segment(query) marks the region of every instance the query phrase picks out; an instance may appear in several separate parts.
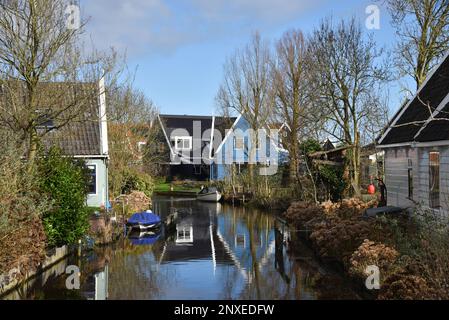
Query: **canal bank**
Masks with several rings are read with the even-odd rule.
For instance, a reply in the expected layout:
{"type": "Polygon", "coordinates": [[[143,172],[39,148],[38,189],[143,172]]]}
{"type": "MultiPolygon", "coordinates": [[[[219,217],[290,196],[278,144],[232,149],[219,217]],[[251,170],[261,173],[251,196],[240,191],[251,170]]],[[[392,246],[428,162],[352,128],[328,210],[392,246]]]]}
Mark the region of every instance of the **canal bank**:
{"type": "Polygon", "coordinates": [[[353,293],[340,276],[321,263],[306,246],[302,246],[295,233],[270,213],[246,207],[233,207],[227,204],[201,203],[192,198],[154,197],[152,210],[172,222],[155,235],[127,235],[110,245],[96,249],[79,258],[72,256],[62,261],[58,267],[60,272],[71,264],[80,268],[80,290],[71,290],[66,287],[67,274],[59,272],[50,272],[19,288],[8,297],[2,298],[44,299],[221,299],[358,299],[357,294],[353,293]]]}

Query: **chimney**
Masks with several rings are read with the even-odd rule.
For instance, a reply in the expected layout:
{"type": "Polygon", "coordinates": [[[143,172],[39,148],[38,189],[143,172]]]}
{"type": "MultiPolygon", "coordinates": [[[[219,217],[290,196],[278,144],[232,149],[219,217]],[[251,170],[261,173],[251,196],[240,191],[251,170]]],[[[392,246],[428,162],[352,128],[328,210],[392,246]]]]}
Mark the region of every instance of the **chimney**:
{"type": "Polygon", "coordinates": [[[108,134],[107,125],[106,104],[105,81],[104,77],[102,77],[99,82],[99,97],[100,107],[99,111],[100,127],[100,129],[101,151],[102,155],[108,155],[108,134]]]}

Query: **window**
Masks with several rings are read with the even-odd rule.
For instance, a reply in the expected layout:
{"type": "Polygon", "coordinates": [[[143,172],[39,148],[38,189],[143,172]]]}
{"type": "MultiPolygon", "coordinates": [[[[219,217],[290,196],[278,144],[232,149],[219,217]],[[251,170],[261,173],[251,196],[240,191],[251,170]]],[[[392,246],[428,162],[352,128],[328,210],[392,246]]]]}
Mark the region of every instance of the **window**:
{"type": "Polygon", "coordinates": [[[242,150],[244,149],[245,141],[244,143],[244,138],[242,137],[234,137],[234,148],[237,150],[242,150]]]}
{"type": "Polygon", "coordinates": [[[145,147],[147,143],[143,141],[139,141],[137,144],[138,152],[141,153],[143,152],[144,148],[145,147]]]}
{"type": "Polygon", "coordinates": [[[178,150],[191,150],[192,148],[192,137],[175,137],[175,148],[178,150]]]}
{"type": "Polygon", "coordinates": [[[440,161],[439,152],[430,152],[429,155],[429,206],[432,208],[440,208],[440,194],[439,196],[440,190],[440,174],[439,169],[440,161]]]}
{"type": "Polygon", "coordinates": [[[88,193],[91,194],[95,194],[97,193],[96,180],[96,165],[87,165],[89,178],[88,185],[88,193]]]}
{"type": "Polygon", "coordinates": [[[241,247],[245,248],[246,246],[246,239],[245,235],[241,234],[237,234],[235,237],[235,247],[241,247]]]}
{"type": "Polygon", "coordinates": [[[408,197],[409,199],[413,199],[413,166],[412,159],[408,159],[408,197]]]}
{"type": "Polygon", "coordinates": [[[177,225],[177,233],[176,244],[189,244],[193,243],[193,226],[191,225],[177,225]]]}
{"type": "Polygon", "coordinates": [[[50,116],[50,112],[52,112],[48,109],[39,109],[35,111],[37,115],[36,120],[37,125],[37,129],[51,130],[55,127],[53,119],[50,116]]]}

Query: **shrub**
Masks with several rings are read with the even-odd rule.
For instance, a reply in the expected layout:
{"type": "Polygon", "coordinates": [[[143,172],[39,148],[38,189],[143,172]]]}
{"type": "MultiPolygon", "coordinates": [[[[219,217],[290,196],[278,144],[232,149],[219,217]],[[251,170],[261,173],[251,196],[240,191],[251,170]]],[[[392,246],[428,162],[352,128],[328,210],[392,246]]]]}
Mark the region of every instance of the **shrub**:
{"type": "Polygon", "coordinates": [[[144,193],[147,197],[151,197],[154,189],[154,183],[153,178],[149,175],[145,173],[141,172],[129,171],[125,176],[125,180],[122,189],[122,194],[128,194],[134,191],[140,191],[144,193]]]}
{"type": "Polygon", "coordinates": [[[322,207],[306,202],[293,202],[287,210],[285,214],[286,219],[294,224],[300,228],[312,228],[317,223],[321,222],[325,217],[324,211],[322,207]]]}
{"type": "Polygon", "coordinates": [[[41,159],[39,164],[40,182],[40,189],[50,197],[53,202],[53,208],[44,215],[43,220],[45,229],[48,239],[48,244],[52,246],[56,246],[75,243],[89,230],[88,214],[88,210],[86,206],[87,188],[87,171],[84,162],[75,160],[71,158],[63,156],[60,150],[52,148],[47,155],[41,159]]]}
{"type": "Polygon", "coordinates": [[[328,190],[332,201],[338,201],[342,199],[344,192],[349,185],[344,177],[344,172],[343,168],[334,167],[332,166],[325,165],[318,168],[320,178],[328,190]]]}
{"type": "Polygon", "coordinates": [[[354,251],[360,246],[365,239],[369,238],[372,227],[369,221],[365,221],[353,219],[354,220],[339,220],[329,221],[318,225],[315,231],[310,236],[310,238],[318,250],[321,256],[341,262],[346,266],[349,264],[349,259],[354,251]]]}
{"type": "Polygon", "coordinates": [[[379,300],[431,300],[439,298],[439,294],[432,288],[428,286],[427,280],[420,276],[410,274],[406,271],[400,271],[388,277],[384,282],[378,297],[379,300]]]}
{"type": "Polygon", "coordinates": [[[334,208],[333,212],[338,218],[345,219],[360,218],[367,209],[373,207],[377,205],[377,200],[366,202],[356,198],[352,198],[350,199],[345,199],[334,208]]]}
{"type": "Polygon", "coordinates": [[[399,254],[396,250],[381,243],[377,243],[366,239],[353,254],[350,260],[350,267],[349,271],[350,275],[364,279],[369,275],[365,273],[367,266],[374,265],[380,269],[382,278],[381,281],[388,276],[389,273],[392,272],[393,266],[397,259],[399,254]]]}
{"type": "Polygon", "coordinates": [[[16,275],[18,280],[22,279],[25,273],[35,269],[44,256],[46,243],[46,238],[40,217],[51,207],[46,197],[40,194],[35,173],[26,172],[26,163],[20,160],[23,153],[23,149],[17,147],[15,143],[9,143],[1,140],[4,136],[2,131],[0,137],[0,241],[0,274],[7,272],[13,268],[19,267],[22,274],[16,275]]]}

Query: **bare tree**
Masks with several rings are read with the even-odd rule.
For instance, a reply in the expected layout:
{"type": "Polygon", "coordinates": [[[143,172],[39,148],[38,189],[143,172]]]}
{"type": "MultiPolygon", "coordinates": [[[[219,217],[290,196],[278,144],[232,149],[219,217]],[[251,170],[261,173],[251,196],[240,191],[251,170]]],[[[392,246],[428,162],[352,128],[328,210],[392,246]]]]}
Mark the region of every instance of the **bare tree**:
{"type": "Polygon", "coordinates": [[[50,120],[54,122],[53,130],[65,125],[85,112],[88,105],[99,93],[97,81],[110,70],[116,57],[96,52],[86,55],[79,43],[79,37],[87,21],[80,21],[80,26],[69,27],[67,23],[68,18],[66,13],[68,2],[64,0],[12,0],[0,3],[0,83],[2,91],[2,99],[0,105],[0,121],[22,137],[28,143],[27,152],[28,168],[32,169],[41,137],[49,131],[37,129],[50,120]]]}
{"type": "Polygon", "coordinates": [[[282,37],[276,44],[276,54],[273,60],[272,67],[272,81],[271,85],[275,98],[274,121],[284,123],[289,127],[287,139],[283,139],[283,143],[289,152],[290,180],[299,185],[300,185],[300,178],[298,172],[300,160],[300,142],[310,125],[305,114],[310,111],[311,103],[309,80],[310,72],[309,53],[307,42],[302,32],[298,30],[292,30],[285,33],[282,37]]]}
{"type": "Polygon", "coordinates": [[[359,26],[354,19],[347,22],[342,20],[338,25],[334,25],[331,19],[326,19],[321,24],[319,28],[314,31],[311,43],[312,64],[314,69],[315,112],[311,114],[327,120],[326,132],[331,135],[349,148],[349,158],[350,180],[356,194],[360,193],[360,151],[361,141],[360,132],[363,122],[368,120],[370,116],[378,112],[377,104],[373,104],[378,98],[379,87],[387,77],[386,69],[376,62],[381,55],[381,51],[376,50],[376,45],[371,38],[365,38],[359,26]]]}
{"type": "Polygon", "coordinates": [[[403,74],[411,76],[415,80],[417,89],[422,85],[429,73],[448,49],[449,45],[449,0],[387,0],[387,4],[392,17],[392,22],[400,38],[397,48],[398,62],[403,74]]]}
{"type": "Polygon", "coordinates": [[[270,114],[271,99],[270,90],[269,72],[270,68],[270,56],[268,44],[261,40],[260,33],[255,33],[252,38],[251,42],[242,50],[238,50],[226,63],[224,67],[225,77],[217,96],[217,100],[220,108],[224,109],[223,114],[231,114],[233,111],[244,115],[254,133],[251,138],[251,142],[249,148],[249,166],[250,180],[254,181],[254,165],[256,162],[256,149],[259,138],[257,133],[259,129],[265,128],[270,114]]]}
{"type": "Polygon", "coordinates": [[[110,164],[110,181],[111,193],[115,196],[119,195],[124,187],[127,177],[131,173],[140,174],[147,173],[153,176],[157,175],[157,165],[164,154],[157,152],[159,147],[157,136],[159,132],[156,119],[157,119],[158,110],[154,104],[143,92],[132,87],[131,82],[128,85],[111,90],[108,101],[109,111],[108,118],[110,122],[108,132],[110,144],[109,152],[111,157],[110,164]]]}

